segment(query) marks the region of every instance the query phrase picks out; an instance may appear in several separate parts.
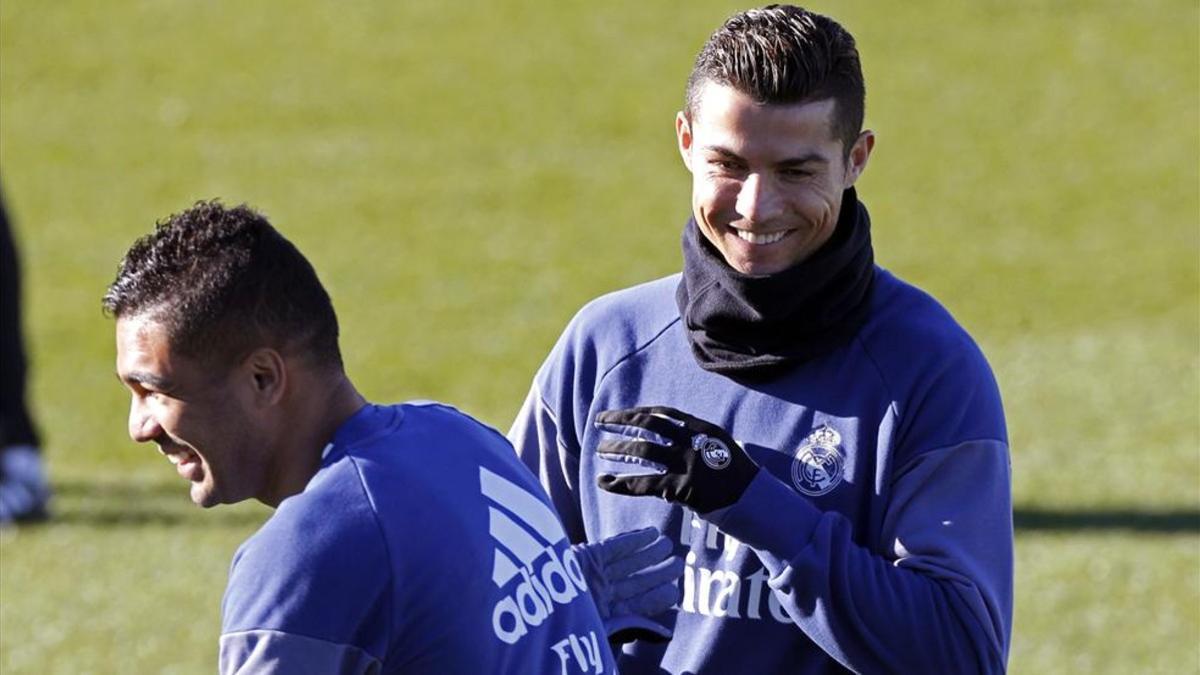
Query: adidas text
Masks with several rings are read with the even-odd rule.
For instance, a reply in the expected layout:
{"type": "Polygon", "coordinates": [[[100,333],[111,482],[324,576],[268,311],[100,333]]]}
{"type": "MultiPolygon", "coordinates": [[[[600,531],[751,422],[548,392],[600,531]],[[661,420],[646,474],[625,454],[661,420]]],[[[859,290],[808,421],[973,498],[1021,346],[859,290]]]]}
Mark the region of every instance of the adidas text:
{"type": "Polygon", "coordinates": [[[492,619],[495,634],[506,643],[513,644],[528,632],[529,628],[538,626],[553,613],[555,604],[568,604],[580,594],[588,591],[582,570],[574,552],[567,547],[560,556],[552,545],[545,547],[545,560],[536,572],[530,564],[518,570],[521,580],[513,592],[499,601],[494,607],[492,619]]]}

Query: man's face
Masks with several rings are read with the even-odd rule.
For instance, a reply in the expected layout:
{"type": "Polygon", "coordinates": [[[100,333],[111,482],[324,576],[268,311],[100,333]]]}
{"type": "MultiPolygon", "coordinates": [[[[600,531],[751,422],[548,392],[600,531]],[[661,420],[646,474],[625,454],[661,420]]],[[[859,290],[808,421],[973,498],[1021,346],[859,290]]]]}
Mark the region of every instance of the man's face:
{"type": "Polygon", "coordinates": [[[269,473],[262,448],[265,444],[256,431],[251,413],[253,401],[238,366],[217,369],[172,352],[165,326],[151,318],[135,316],[118,319],[116,326],[117,354],[117,375],[132,393],[128,424],[130,437],[136,442],[153,442],[175,467],[179,475],[191,482],[190,495],[193,502],[203,507],[261,496],[269,473]]]}
{"type": "Polygon", "coordinates": [[[806,259],[831,237],[840,213],[843,191],[853,185],[864,168],[875,141],[870,131],[861,133],[847,157],[840,140],[833,135],[834,100],[830,99],[798,104],[760,104],[735,89],[709,81],[704,85],[691,120],[681,113],[677,116],[676,129],[680,152],[693,177],[692,204],[694,217],[704,235],[736,271],[753,275],[774,274],[806,259]]]}

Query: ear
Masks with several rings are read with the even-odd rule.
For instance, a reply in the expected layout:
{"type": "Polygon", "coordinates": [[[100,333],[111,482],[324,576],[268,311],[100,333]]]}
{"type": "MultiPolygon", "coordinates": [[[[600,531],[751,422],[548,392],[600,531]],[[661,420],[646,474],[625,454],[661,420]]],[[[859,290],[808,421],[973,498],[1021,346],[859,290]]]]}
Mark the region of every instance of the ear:
{"type": "Polygon", "coordinates": [[[252,390],[254,399],[264,407],[276,405],[283,397],[288,385],[288,370],[286,362],[278,351],[270,348],[260,348],[255,350],[248,355],[243,363],[251,379],[252,390]]]}
{"type": "Polygon", "coordinates": [[[692,148],[693,140],[691,124],[684,112],[680,111],[677,115],[675,122],[675,127],[677,138],[679,151],[685,165],[690,173],[692,170],[692,148]]]}
{"type": "Polygon", "coordinates": [[[853,186],[865,169],[875,143],[875,133],[870,130],[864,130],[857,138],[848,155],[846,169],[846,174],[844,182],[844,190],[853,186]]]}

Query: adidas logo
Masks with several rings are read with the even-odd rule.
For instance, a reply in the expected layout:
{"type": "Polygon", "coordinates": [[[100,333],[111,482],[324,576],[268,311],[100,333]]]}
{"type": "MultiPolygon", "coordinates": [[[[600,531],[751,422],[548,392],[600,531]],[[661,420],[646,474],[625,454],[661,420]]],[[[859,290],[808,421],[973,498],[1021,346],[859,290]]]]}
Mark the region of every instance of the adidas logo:
{"type": "Polygon", "coordinates": [[[555,514],[539,498],[508,480],[482,467],[480,471],[481,494],[489,500],[489,534],[499,545],[495,548],[492,581],[500,588],[505,588],[516,579],[520,579],[513,590],[495,605],[492,616],[493,627],[497,637],[509,644],[514,644],[553,613],[555,604],[567,604],[587,590],[586,580],[575,554],[569,547],[559,553],[555,547],[567,538],[555,514]]]}

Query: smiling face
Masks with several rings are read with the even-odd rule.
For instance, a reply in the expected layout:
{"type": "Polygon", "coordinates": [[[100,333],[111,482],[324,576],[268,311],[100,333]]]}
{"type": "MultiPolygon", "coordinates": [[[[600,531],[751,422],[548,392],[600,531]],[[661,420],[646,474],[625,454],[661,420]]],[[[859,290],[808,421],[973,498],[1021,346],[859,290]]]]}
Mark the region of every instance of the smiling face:
{"type": "Polygon", "coordinates": [[[838,219],[844,190],[852,186],[865,167],[874,143],[874,135],[863,131],[847,154],[833,132],[834,99],[794,104],[760,104],[734,88],[709,81],[704,84],[691,120],[682,112],[676,118],[677,139],[683,160],[693,177],[692,194],[693,215],[704,236],[736,271],[751,275],[775,274],[808,258],[831,237],[838,219]]]}
{"type": "Polygon", "coordinates": [[[253,387],[247,384],[240,365],[219,369],[171,352],[167,331],[162,324],[144,315],[117,319],[117,375],[132,394],[128,424],[130,437],[136,442],[154,442],[175,467],[179,475],[191,482],[190,495],[193,502],[203,507],[263,497],[271,474],[264,449],[266,445],[249,412],[253,405],[253,387]]]}

